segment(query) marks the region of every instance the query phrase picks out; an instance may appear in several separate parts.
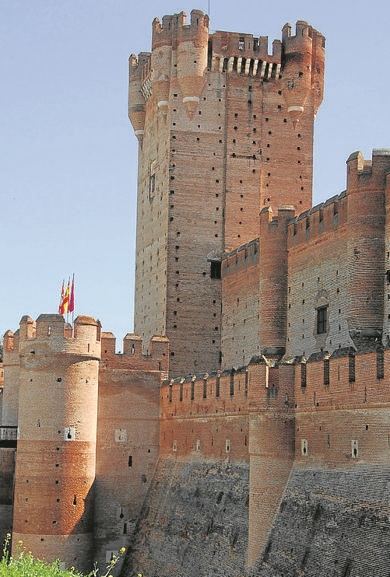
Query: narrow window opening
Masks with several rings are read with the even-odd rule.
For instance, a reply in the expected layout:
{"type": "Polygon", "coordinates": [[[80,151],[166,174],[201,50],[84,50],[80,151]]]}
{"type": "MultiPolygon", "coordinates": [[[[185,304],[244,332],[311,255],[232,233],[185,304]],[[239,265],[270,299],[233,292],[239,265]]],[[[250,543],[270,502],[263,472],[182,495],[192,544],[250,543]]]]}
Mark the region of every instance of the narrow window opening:
{"type": "Polygon", "coordinates": [[[128,467],[132,467],[132,457],[131,454],[128,458],[128,467]]]}
{"type": "Polygon", "coordinates": [[[319,307],[317,310],[317,334],[325,334],[327,331],[327,326],[328,306],[322,306],[324,307],[319,307]]]}
{"type": "Polygon", "coordinates": [[[349,355],[349,383],[354,383],[355,381],[355,355],[352,351],[349,355]]]}
{"type": "Polygon", "coordinates": [[[324,359],[324,384],[325,386],[329,386],[330,382],[329,364],[329,359],[324,359]]]}
{"type": "Polygon", "coordinates": [[[358,458],[358,440],[352,440],[351,443],[351,455],[354,459],[358,458]]]}
{"type": "Polygon", "coordinates": [[[383,379],[384,377],[384,353],[383,349],[379,349],[377,352],[376,365],[377,363],[377,379],[383,379]]]}
{"type": "Polygon", "coordinates": [[[307,376],[306,363],[304,362],[302,363],[301,364],[301,388],[306,388],[307,380],[307,376]]]}

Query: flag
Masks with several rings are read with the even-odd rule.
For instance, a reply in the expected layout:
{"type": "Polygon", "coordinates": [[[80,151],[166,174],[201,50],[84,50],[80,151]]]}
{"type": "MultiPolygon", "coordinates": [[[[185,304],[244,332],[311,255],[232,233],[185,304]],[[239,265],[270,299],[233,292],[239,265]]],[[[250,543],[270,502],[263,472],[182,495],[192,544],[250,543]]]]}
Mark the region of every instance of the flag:
{"type": "Polygon", "coordinates": [[[68,313],[69,312],[69,308],[70,288],[70,280],[69,278],[62,300],[62,302],[59,309],[59,313],[63,315],[68,313]]]}
{"type": "Polygon", "coordinates": [[[74,293],[75,288],[74,279],[74,275],[73,273],[72,283],[70,293],[69,305],[68,310],[70,312],[74,312],[75,304],[75,291],[74,293]]]}
{"type": "Polygon", "coordinates": [[[64,297],[64,279],[62,283],[62,284],[60,300],[59,307],[59,314],[63,314],[62,308],[64,297]]]}

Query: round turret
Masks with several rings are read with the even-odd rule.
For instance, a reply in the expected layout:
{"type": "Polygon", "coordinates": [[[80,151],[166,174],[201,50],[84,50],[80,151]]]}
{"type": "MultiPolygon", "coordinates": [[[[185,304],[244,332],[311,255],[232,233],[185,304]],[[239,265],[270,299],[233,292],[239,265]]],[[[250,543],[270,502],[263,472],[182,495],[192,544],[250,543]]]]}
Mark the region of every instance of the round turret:
{"type": "Polygon", "coordinates": [[[187,114],[191,118],[198,105],[200,97],[204,87],[205,81],[205,71],[207,67],[208,40],[209,34],[209,17],[199,10],[193,10],[191,13],[191,22],[189,26],[185,26],[179,27],[178,34],[177,61],[177,79],[179,84],[187,114]]]}
{"type": "Polygon", "coordinates": [[[288,114],[295,128],[303,113],[306,101],[310,93],[312,84],[312,36],[311,32],[312,28],[304,21],[298,21],[296,25],[296,36],[291,37],[291,28],[290,24],[286,24],[283,29],[284,63],[282,77],[283,93],[287,106],[288,114]]]}
{"type": "Polygon", "coordinates": [[[133,127],[135,135],[140,142],[142,140],[144,132],[145,118],[145,100],[141,90],[142,84],[142,67],[141,62],[139,63],[135,55],[133,53],[129,59],[129,86],[128,109],[128,115],[133,127]]]}
{"type": "Polygon", "coordinates": [[[20,329],[14,333],[9,330],[4,334],[3,351],[4,379],[3,398],[2,417],[1,424],[4,426],[18,426],[19,391],[19,374],[20,370],[19,361],[19,349],[20,329]]]}
{"type": "Polygon", "coordinates": [[[170,76],[172,52],[172,45],[159,47],[152,52],[151,62],[152,70],[152,92],[155,97],[157,103],[157,107],[166,115],[168,108],[170,84],[170,76]]]}
{"type": "Polygon", "coordinates": [[[100,353],[100,324],[90,317],[77,317],[75,324],[75,338],[67,338],[65,322],[61,315],[40,315],[36,323],[36,337],[20,341],[19,435],[16,465],[13,538],[14,543],[22,540],[26,548],[32,551],[34,555],[49,561],[60,558],[69,566],[73,565],[84,571],[90,570],[93,560],[93,485],[95,477],[98,377],[100,353]]]}

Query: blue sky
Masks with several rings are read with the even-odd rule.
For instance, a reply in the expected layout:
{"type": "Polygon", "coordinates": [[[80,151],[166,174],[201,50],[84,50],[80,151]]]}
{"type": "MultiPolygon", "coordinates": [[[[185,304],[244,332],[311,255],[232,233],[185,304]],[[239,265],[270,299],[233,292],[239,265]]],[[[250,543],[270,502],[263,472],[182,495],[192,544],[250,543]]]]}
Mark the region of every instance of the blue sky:
{"type": "Polygon", "coordinates": [[[119,340],[133,328],[133,301],[137,167],[137,142],[127,117],[128,56],[150,50],[152,18],[198,8],[207,12],[210,4],[211,30],[228,30],[269,37],[269,43],[280,37],[284,23],[306,20],[326,36],[326,62],[325,97],[316,119],[314,204],[341,192],[345,187],[345,162],[351,151],[360,150],[370,159],[372,149],[390,147],[389,97],[390,93],[388,24],[390,9],[388,1],[342,0],[335,9],[330,3],[301,0],[266,3],[250,0],[235,3],[228,0],[188,1],[80,0],[0,0],[0,229],[1,237],[0,300],[0,335],[8,329],[17,330],[21,315],[28,314],[35,319],[40,313],[57,311],[62,279],[75,272],[76,281],[76,314],[88,314],[100,319],[105,330],[114,332],[119,340]]]}

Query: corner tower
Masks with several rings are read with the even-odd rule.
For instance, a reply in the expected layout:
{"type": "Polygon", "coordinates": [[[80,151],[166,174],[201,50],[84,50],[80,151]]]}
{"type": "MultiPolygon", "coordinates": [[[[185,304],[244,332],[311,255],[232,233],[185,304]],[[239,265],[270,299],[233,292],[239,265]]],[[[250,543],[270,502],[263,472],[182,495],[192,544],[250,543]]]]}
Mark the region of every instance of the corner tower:
{"type": "Polygon", "coordinates": [[[93,562],[93,487],[95,476],[98,381],[98,368],[100,356],[100,325],[92,318],[83,316],[76,319],[73,339],[70,327],[65,325],[63,316],[47,313],[36,320],[36,332],[33,336],[23,335],[23,321],[19,337],[20,372],[19,383],[19,434],[16,461],[13,527],[13,543],[15,547],[20,539],[27,550],[31,550],[35,556],[51,561],[60,558],[69,566],[74,566],[83,571],[91,570],[93,562]]]}
{"type": "Polygon", "coordinates": [[[193,10],[188,24],[184,13],[164,17],[153,21],[151,54],[144,53],[130,58],[129,116],[139,141],[138,201],[135,307],[135,331],[147,341],[155,334],[166,334],[170,341],[170,371],[172,376],[193,372],[217,370],[220,362],[221,302],[221,259],[223,254],[233,250],[259,236],[259,212],[266,206],[294,205],[298,213],[311,207],[312,191],[313,128],[315,115],[322,98],[324,66],[324,37],[304,21],[297,22],[296,35],[291,34],[291,25],[284,26],[282,41],[275,40],[269,54],[267,38],[232,32],[209,33],[209,19],[202,11],[193,10]]]}

